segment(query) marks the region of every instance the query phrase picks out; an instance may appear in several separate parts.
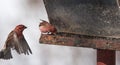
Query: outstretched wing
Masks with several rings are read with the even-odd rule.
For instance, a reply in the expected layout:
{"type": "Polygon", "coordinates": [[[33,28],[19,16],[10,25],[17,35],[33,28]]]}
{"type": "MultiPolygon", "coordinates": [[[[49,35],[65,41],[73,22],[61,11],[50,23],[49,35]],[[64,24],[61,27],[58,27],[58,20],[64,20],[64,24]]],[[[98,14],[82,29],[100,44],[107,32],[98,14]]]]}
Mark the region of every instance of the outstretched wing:
{"type": "Polygon", "coordinates": [[[32,55],[32,52],[27,42],[24,37],[23,35],[22,38],[21,36],[19,42],[21,47],[22,47],[23,52],[21,53],[28,54],[29,56],[29,51],[32,55]]]}
{"type": "Polygon", "coordinates": [[[23,35],[22,35],[19,37],[16,32],[12,31],[8,36],[7,40],[6,41],[6,48],[9,47],[16,50],[19,54],[25,53],[23,54],[29,54],[29,51],[32,55],[32,52],[30,48],[23,35]]]}

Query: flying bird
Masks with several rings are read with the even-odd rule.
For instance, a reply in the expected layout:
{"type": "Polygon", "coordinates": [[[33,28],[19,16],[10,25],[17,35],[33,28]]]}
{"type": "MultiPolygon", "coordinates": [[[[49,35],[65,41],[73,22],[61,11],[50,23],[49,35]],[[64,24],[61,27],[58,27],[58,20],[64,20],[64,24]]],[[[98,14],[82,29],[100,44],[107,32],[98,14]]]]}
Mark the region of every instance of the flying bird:
{"type": "Polygon", "coordinates": [[[27,27],[21,24],[22,25],[17,25],[14,30],[10,32],[6,41],[1,51],[0,52],[0,59],[9,59],[13,58],[11,52],[11,50],[16,50],[17,53],[20,54],[24,53],[26,55],[27,54],[28,56],[31,52],[32,55],[32,52],[27,42],[24,37],[23,33],[24,29],[28,28],[27,27]]]}
{"type": "Polygon", "coordinates": [[[56,34],[57,33],[57,29],[52,25],[46,21],[44,20],[40,20],[43,21],[39,24],[39,28],[42,33],[52,34],[56,34]]]}

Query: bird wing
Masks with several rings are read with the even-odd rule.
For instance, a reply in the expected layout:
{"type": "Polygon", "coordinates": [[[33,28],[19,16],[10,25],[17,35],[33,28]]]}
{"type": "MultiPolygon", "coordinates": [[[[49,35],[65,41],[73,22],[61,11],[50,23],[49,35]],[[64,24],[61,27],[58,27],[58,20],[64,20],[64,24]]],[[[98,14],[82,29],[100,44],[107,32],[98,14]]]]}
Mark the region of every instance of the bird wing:
{"type": "Polygon", "coordinates": [[[24,37],[23,35],[22,38],[21,37],[19,41],[21,46],[22,46],[23,52],[24,54],[28,54],[29,56],[29,51],[32,55],[32,52],[27,42],[24,37]]]}
{"type": "Polygon", "coordinates": [[[12,46],[13,42],[12,43],[13,39],[13,36],[14,32],[12,32],[14,31],[10,32],[6,41],[3,48],[1,49],[0,54],[0,58],[5,59],[11,59],[12,57],[11,51],[11,47],[14,47],[12,46]]]}
{"type": "Polygon", "coordinates": [[[4,46],[4,48],[8,48],[9,46],[9,48],[13,47],[13,43],[16,43],[14,41],[14,37],[13,36],[15,32],[13,31],[12,30],[9,34],[4,46]]]}
{"type": "Polygon", "coordinates": [[[7,40],[6,40],[6,45],[5,45],[7,49],[7,47],[9,47],[16,50],[18,54],[19,53],[19,54],[24,53],[24,54],[29,54],[29,52],[32,53],[30,47],[28,46],[28,43],[26,41],[23,35],[21,36],[22,38],[19,39],[18,35],[17,34],[16,32],[12,31],[8,36],[7,40]],[[30,51],[28,52],[28,51],[30,51]]]}

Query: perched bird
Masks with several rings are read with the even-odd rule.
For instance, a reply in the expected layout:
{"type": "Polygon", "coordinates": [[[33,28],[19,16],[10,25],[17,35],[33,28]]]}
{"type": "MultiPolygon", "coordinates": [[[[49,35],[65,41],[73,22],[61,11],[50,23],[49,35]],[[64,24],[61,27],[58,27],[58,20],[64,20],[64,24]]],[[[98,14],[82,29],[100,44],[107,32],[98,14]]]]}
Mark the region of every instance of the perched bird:
{"type": "Polygon", "coordinates": [[[45,33],[50,34],[48,33],[52,34],[56,34],[57,30],[55,27],[46,21],[44,20],[40,20],[43,21],[39,24],[39,28],[42,33],[45,33]]]}
{"type": "Polygon", "coordinates": [[[32,52],[27,42],[24,37],[23,33],[24,29],[28,28],[27,27],[21,24],[21,25],[16,26],[14,30],[10,32],[4,46],[0,52],[0,58],[3,59],[9,59],[13,58],[11,53],[11,49],[16,50],[17,53],[20,54],[24,53],[25,55],[28,54],[28,56],[30,52],[32,55],[32,52]]]}

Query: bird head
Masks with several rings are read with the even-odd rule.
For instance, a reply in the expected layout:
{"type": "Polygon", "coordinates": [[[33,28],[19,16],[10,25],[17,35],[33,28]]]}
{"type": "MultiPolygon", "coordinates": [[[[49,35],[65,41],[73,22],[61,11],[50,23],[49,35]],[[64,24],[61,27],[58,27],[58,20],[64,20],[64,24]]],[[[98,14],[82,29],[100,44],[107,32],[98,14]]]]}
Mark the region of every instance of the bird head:
{"type": "Polygon", "coordinates": [[[21,32],[28,27],[24,26],[26,25],[21,24],[19,26],[18,24],[15,28],[16,31],[21,31],[21,32]]]}

